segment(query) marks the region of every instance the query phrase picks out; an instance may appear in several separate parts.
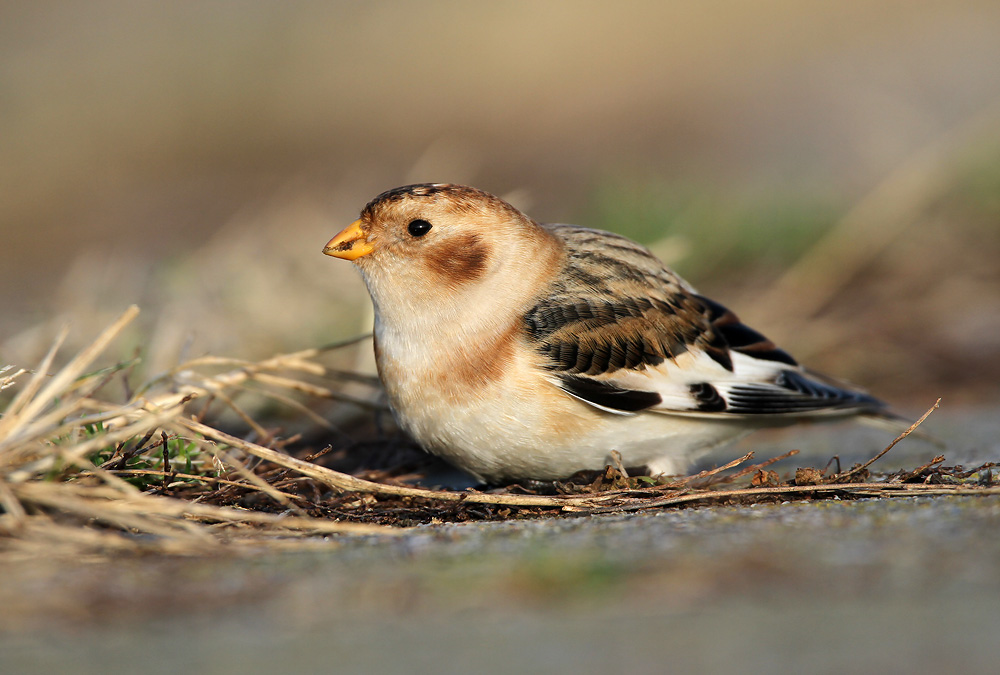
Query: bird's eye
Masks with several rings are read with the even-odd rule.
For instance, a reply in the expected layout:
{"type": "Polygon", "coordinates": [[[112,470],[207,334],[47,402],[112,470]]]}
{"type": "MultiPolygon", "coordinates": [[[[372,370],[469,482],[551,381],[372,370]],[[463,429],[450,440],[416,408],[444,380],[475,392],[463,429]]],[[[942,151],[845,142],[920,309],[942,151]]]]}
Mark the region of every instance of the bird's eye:
{"type": "Polygon", "coordinates": [[[407,229],[410,234],[415,237],[420,237],[426,234],[432,227],[431,223],[422,219],[415,219],[409,223],[407,229]]]}

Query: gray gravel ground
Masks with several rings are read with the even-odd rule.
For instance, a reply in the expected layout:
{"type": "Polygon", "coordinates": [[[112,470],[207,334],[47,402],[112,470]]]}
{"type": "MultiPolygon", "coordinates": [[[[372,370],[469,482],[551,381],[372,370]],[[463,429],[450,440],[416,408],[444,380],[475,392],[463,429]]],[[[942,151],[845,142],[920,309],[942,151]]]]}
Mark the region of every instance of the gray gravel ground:
{"type": "MultiPolygon", "coordinates": [[[[747,507],[702,507],[678,511],[537,521],[427,526],[399,538],[353,540],[327,550],[236,559],[131,559],[101,564],[44,562],[7,571],[3,578],[7,630],[0,638],[0,673],[205,672],[717,672],[1000,672],[1000,496],[788,503],[747,507]]],[[[1000,422],[988,410],[960,414],[937,413],[928,429],[954,442],[948,465],[1000,457],[1000,422]]],[[[811,451],[793,464],[824,463],[835,446],[847,463],[882,446],[883,432],[835,428],[820,432],[767,438],[761,456],[805,440],[811,451]]],[[[936,453],[934,447],[906,442],[881,467],[912,466],[936,453]]]]}

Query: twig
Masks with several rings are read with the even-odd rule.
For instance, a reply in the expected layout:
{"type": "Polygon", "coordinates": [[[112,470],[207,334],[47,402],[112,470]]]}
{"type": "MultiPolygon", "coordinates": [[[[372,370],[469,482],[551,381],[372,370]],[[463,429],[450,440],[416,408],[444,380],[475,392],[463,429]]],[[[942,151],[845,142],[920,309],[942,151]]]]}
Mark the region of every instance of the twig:
{"type": "Polygon", "coordinates": [[[835,492],[869,496],[892,497],[927,495],[989,495],[1000,494],[1000,488],[984,488],[965,486],[949,486],[914,484],[884,483],[848,483],[844,484],[826,484],[803,486],[791,486],[748,488],[731,490],[694,492],[689,494],[658,499],[637,500],[617,505],[593,508],[588,511],[594,514],[635,511],[672,506],[695,501],[750,497],[761,495],[773,496],[835,492]]]}
{"type": "Polygon", "coordinates": [[[3,513],[0,517],[0,520],[12,521],[12,526],[7,527],[8,530],[15,530],[23,528],[27,516],[23,507],[8,485],[0,477],[0,504],[3,508],[3,513]]]}
{"type": "Polygon", "coordinates": [[[825,475],[826,473],[835,462],[838,469],[834,473],[834,475],[839,474],[841,470],[840,459],[839,455],[834,455],[828,462],[824,468],[821,473],[825,475]]]}
{"type": "MultiPolygon", "coordinates": [[[[121,426],[150,411],[162,412],[174,410],[191,400],[215,394],[227,388],[239,385],[251,379],[299,391],[314,396],[353,403],[361,407],[381,409],[386,406],[343,394],[331,389],[269,374],[265,372],[290,368],[301,369],[307,365],[305,359],[312,358],[324,352],[348,346],[370,337],[370,334],[337,343],[286,354],[280,354],[256,363],[213,357],[205,357],[184,363],[141,388],[139,394],[145,393],[157,382],[173,378],[177,385],[175,391],[152,397],[144,401],[141,409],[108,421],[108,426],[121,426]],[[230,364],[234,362],[240,366],[234,369],[217,375],[196,377],[195,373],[189,371],[197,365],[230,364]]],[[[318,374],[325,372],[323,366],[317,364],[308,371],[318,374]]]]}
{"type": "MultiPolygon", "coordinates": [[[[50,380],[40,391],[24,404],[23,408],[18,411],[17,417],[30,420],[40,413],[49,403],[64,395],[66,391],[84,372],[108,345],[139,313],[138,306],[132,305],[122,315],[100,334],[96,340],[80,352],[50,380]]],[[[50,362],[51,358],[47,356],[46,361],[50,362]]],[[[8,428],[2,431],[9,433],[8,428]]]]}
{"type": "Polygon", "coordinates": [[[610,453],[613,467],[618,471],[622,478],[626,479],[630,478],[624,466],[620,452],[616,450],[612,450],[610,453]]]}
{"type": "Polygon", "coordinates": [[[318,533],[394,534],[403,529],[375,525],[336,522],[324,519],[271,514],[233,508],[194,503],[174,498],[139,493],[129,498],[110,499],[92,498],[90,489],[69,490],[65,484],[28,483],[12,487],[19,499],[65,510],[122,526],[167,536],[175,536],[178,532],[155,524],[148,516],[156,516],[159,523],[170,522],[162,519],[192,517],[221,522],[262,524],[289,529],[312,531],[318,533]]]}
{"type": "Polygon", "coordinates": [[[168,486],[168,476],[169,474],[172,481],[173,476],[171,469],[169,450],[168,437],[166,432],[161,430],[161,441],[163,465],[163,473],[162,486],[165,490],[168,486]]]}
{"type": "Polygon", "coordinates": [[[242,450],[278,465],[293,469],[331,487],[345,491],[437,500],[513,506],[559,508],[567,504],[588,505],[606,501],[605,495],[582,497],[558,496],[494,494],[469,491],[464,492],[432,490],[382,484],[365,480],[303,461],[238,438],[204,424],[181,418],[178,423],[197,433],[242,450]]]}
{"type": "MultiPolygon", "coordinates": [[[[281,403],[301,413],[310,419],[313,423],[326,429],[335,430],[334,425],[321,415],[315,412],[306,405],[299,401],[293,398],[268,389],[264,387],[253,387],[249,386],[253,381],[247,383],[239,386],[242,391],[272,399],[281,403]]],[[[203,417],[198,421],[204,421],[203,417]]]]}
{"type": "Polygon", "coordinates": [[[895,482],[904,483],[909,480],[918,476],[927,469],[937,464],[942,463],[946,458],[942,455],[938,455],[929,462],[911,471],[903,472],[899,475],[890,478],[890,482],[895,482]]]}
{"type": "Polygon", "coordinates": [[[155,428],[149,430],[133,448],[127,451],[123,451],[125,447],[131,439],[126,439],[120,442],[113,453],[111,458],[99,466],[100,469],[120,469],[125,468],[127,461],[131,459],[146,449],[145,445],[152,437],[156,430],[155,428]]]}
{"type": "Polygon", "coordinates": [[[259,490],[269,495],[279,503],[294,510],[299,511],[298,507],[290,503],[283,494],[257,475],[229,453],[210,442],[203,439],[193,439],[214,455],[223,465],[227,465],[251,483],[257,486],[259,490]]]}
{"type": "Polygon", "coordinates": [[[751,451],[741,457],[721,466],[695,474],[661,486],[664,489],[676,489],[684,486],[696,480],[710,476],[734,467],[752,458],[755,454],[751,451]]]}
{"type": "Polygon", "coordinates": [[[33,401],[44,382],[55,356],[68,334],[68,329],[64,327],[60,332],[40,364],[34,371],[26,386],[20,390],[8,406],[0,420],[0,444],[12,435],[19,422],[23,423],[21,418],[30,416],[23,413],[26,406],[33,401]]]}
{"type": "Polygon", "coordinates": [[[717,483],[730,483],[743,476],[765,468],[777,462],[799,454],[800,450],[794,449],[779,456],[773,457],[763,462],[749,466],[731,475],[720,477],[717,483]]]}
{"type": "Polygon", "coordinates": [[[261,444],[269,444],[273,439],[273,435],[257,422],[238,405],[237,405],[233,398],[220,390],[213,394],[227,406],[248,426],[256,433],[261,440],[261,444]]]}
{"type": "Polygon", "coordinates": [[[253,379],[259,382],[299,392],[317,398],[330,399],[354,404],[362,407],[376,409],[387,409],[387,405],[341,393],[332,389],[289,378],[263,373],[255,373],[253,379]]]}
{"type": "MultiPolygon", "coordinates": [[[[271,491],[265,491],[260,487],[251,483],[245,483],[216,477],[199,475],[152,469],[126,469],[122,470],[112,470],[111,473],[120,476],[160,476],[166,479],[192,480],[211,485],[224,485],[269,494],[271,491]]],[[[272,485],[272,490],[286,498],[300,500],[301,496],[277,490],[272,485]]],[[[80,475],[85,476],[91,473],[84,471],[80,475]]]]}
{"type": "Polygon", "coordinates": [[[916,429],[928,418],[933,411],[939,408],[941,398],[938,398],[931,408],[928,409],[920,418],[901,433],[883,450],[865,463],[853,468],[842,474],[838,474],[831,477],[830,482],[834,482],[847,479],[862,472],[879,459],[889,452],[892,448],[916,429]]]}

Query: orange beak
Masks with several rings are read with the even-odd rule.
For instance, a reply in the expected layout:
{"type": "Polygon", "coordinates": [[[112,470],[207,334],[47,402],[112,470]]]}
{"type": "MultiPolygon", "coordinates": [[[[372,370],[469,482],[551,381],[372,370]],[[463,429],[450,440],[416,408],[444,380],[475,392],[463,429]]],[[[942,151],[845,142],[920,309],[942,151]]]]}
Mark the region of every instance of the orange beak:
{"type": "Polygon", "coordinates": [[[376,247],[367,241],[367,236],[361,226],[361,220],[356,220],[327,243],[323,250],[324,254],[347,260],[353,260],[370,254],[376,247]]]}

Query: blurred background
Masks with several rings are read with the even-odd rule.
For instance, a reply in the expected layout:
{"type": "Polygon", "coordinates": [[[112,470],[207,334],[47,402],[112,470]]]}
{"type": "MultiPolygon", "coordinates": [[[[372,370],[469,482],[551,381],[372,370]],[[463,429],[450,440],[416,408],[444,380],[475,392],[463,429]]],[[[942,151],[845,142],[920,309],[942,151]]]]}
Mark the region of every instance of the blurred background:
{"type": "Polygon", "coordinates": [[[381,190],[414,181],[467,182],[505,197],[540,221],[567,221],[621,232],[645,242],[696,285],[809,364],[865,385],[887,399],[922,410],[938,396],[966,404],[1000,400],[1000,4],[994,0],[801,2],[702,0],[529,3],[268,1],[160,2],[91,0],[0,3],[0,362],[28,365],[38,362],[62,325],[70,324],[70,346],[85,344],[130,302],[144,309],[123,353],[139,347],[153,372],[202,353],[251,358],[314,346],[369,329],[368,295],[350,265],[321,255],[321,246],[381,190]]]}

